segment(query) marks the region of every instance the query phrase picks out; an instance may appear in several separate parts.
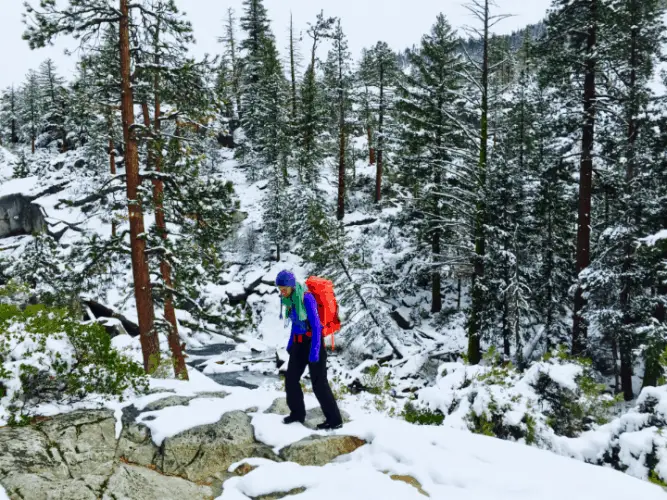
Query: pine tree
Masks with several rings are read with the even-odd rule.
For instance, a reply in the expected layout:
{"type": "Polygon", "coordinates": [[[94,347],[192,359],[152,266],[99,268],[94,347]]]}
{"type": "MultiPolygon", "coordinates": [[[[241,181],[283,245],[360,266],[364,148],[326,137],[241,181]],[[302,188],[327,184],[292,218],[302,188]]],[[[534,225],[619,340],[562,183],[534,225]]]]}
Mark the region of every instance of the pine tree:
{"type": "MultiPolygon", "coordinates": [[[[576,266],[577,274],[581,274],[591,262],[591,251],[593,156],[595,144],[595,126],[598,103],[596,84],[601,77],[606,48],[603,41],[606,37],[604,31],[608,13],[606,0],[554,0],[547,24],[546,54],[545,77],[556,84],[563,84],[563,90],[569,94],[568,112],[577,114],[574,118],[581,126],[581,149],[579,167],[579,191],[576,266]],[[576,103],[583,103],[583,110],[576,112],[575,103],[571,101],[576,95],[576,103]],[[577,83],[573,90],[570,86],[572,81],[577,83]]],[[[572,353],[579,356],[584,352],[587,334],[587,325],[583,316],[586,302],[582,286],[578,285],[575,293],[572,336],[572,353]]]]}
{"type": "Polygon", "coordinates": [[[481,360],[481,337],[485,324],[484,314],[485,306],[485,268],[487,240],[486,227],[488,216],[488,209],[486,197],[488,192],[487,179],[489,158],[490,112],[494,106],[490,83],[493,72],[499,69],[490,65],[490,29],[508,16],[500,14],[493,14],[491,8],[495,5],[489,0],[473,0],[466,6],[480,26],[469,29],[482,41],[482,51],[478,61],[469,55],[468,60],[470,68],[468,72],[468,80],[473,83],[473,88],[469,91],[477,111],[479,122],[477,167],[474,174],[473,195],[475,210],[472,223],[474,247],[470,317],[468,321],[468,357],[471,364],[478,364],[481,360]]]}
{"type": "Polygon", "coordinates": [[[162,249],[159,265],[160,272],[159,277],[163,293],[164,315],[166,322],[166,332],[172,356],[176,378],[188,380],[188,375],[179,337],[173,296],[172,269],[164,248],[168,238],[164,207],[165,189],[161,176],[163,167],[162,108],[162,100],[169,95],[169,90],[175,95],[188,90],[185,86],[179,86],[176,78],[180,73],[189,71],[189,66],[184,57],[188,44],[193,41],[191,25],[181,18],[173,1],[154,0],[151,5],[153,16],[144,19],[143,34],[146,39],[140,58],[153,64],[148,70],[138,75],[148,80],[147,85],[152,88],[153,119],[149,114],[148,98],[142,102],[144,125],[151,133],[146,160],[148,171],[154,171],[156,176],[153,180],[153,201],[155,212],[155,225],[159,240],[155,243],[157,248],[162,249]]]}
{"type": "MultiPolygon", "coordinates": [[[[137,142],[134,129],[134,102],[131,78],[130,23],[130,11],[143,7],[141,4],[132,4],[127,0],[119,0],[118,10],[114,8],[105,0],[95,0],[82,4],[76,0],[72,0],[64,6],[58,6],[49,0],[41,0],[39,11],[26,3],[28,26],[23,36],[33,49],[43,47],[61,34],[70,34],[86,44],[98,30],[109,24],[118,23],[119,31],[119,43],[123,130],[125,146],[125,170],[130,228],[130,237],[135,294],[144,362],[144,367],[148,373],[153,373],[160,363],[160,354],[158,337],[154,329],[154,311],[146,249],[143,213],[139,192],[140,185],[137,142]]],[[[150,15],[150,10],[143,9],[144,14],[150,15]]]]}
{"type": "Polygon", "coordinates": [[[665,161],[664,151],[667,144],[667,122],[663,113],[651,121],[654,133],[650,135],[651,141],[651,161],[647,164],[648,168],[642,169],[642,183],[646,190],[642,195],[645,204],[643,211],[642,237],[639,241],[636,258],[638,268],[644,270],[645,284],[643,297],[638,297],[633,301],[641,307],[642,315],[637,318],[645,367],[642,387],[657,386],[663,383],[665,378],[665,362],[667,355],[667,243],[663,229],[667,227],[667,165],[665,161]]]}
{"type": "MultiPolygon", "coordinates": [[[[604,86],[608,97],[598,104],[601,112],[611,111],[610,116],[612,134],[603,144],[605,158],[618,159],[617,164],[611,163],[603,179],[606,189],[616,193],[612,202],[604,234],[598,243],[605,251],[596,252],[589,270],[581,279],[594,285],[589,287],[590,302],[584,316],[589,322],[596,321],[604,342],[611,345],[613,358],[620,357],[620,383],[626,402],[634,398],[632,383],[634,352],[641,342],[637,332],[642,330],[653,315],[651,292],[646,292],[645,283],[652,280],[646,273],[647,269],[639,264],[635,250],[638,241],[644,234],[646,222],[641,215],[646,212],[647,193],[644,186],[650,185],[652,173],[643,166],[653,164],[650,135],[641,132],[651,127],[648,107],[653,97],[650,86],[655,66],[661,55],[661,44],[665,27],[662,21],[664,7],[660,1],[619,1],[610,5],[615,28],[607,53],[615,69],[613,81],[604,86]]],[[[647,366],[648,373],[653,371],[650,361],[647,366]]],[[[646,359],[656,358],[656,354],[649,354],[646,359]]]]}
{"type": "Polygon", "coordinates": [[[237,22],[233,8],[228,8],[224,29],[224,36],[219,39],[220,42],[224,43],[226,48],[223,59],[224,71],[227,79],[230,85],[230,95],[235,106],[234,112],[230,118],[238,118],[241,114],[241,92],[242,70],[242,61],[239,52],[239,45],[236,33],[236,26],[237,22]]]}
{"type": "Polygon", "coordinates": [[[359,104],[361,119],[363,123],[367,138],[369,165],[374,165],[376,161],[375,154],[375,149],[373,143],[373,131],[376,125],[376,117],[373,111],[373,98],[369,84],[372,80],[373,66],[372,53],[368,50],[363,48],[361,58],[355,78],[355,101],[359,104]]]}
{"type": "Polygon", "coordinates": [[[338,220],[342,220],[345,214],[346,178],[346,167],[347,139],[350,134],[349,118],[352,113],[352,103],[350,96],[352,85],[352,72],[350,63],[351,55],[348,49],[348,43],[338,19],[332,37],[332,47],[328,55],[325,65],[325,83],[328,97],[331,137],[338,137],[337,153],[338,157],[338,194],[336,215],[338,220]]]}
{"type": "Polygon", "coordinates": [[[300,39],[297,40],[292,14],[290,12],[289,41],[288,47],[289,55],[290,83],[290,114],[293,130],[297,131],[298,116],[299,118],[298,85],[297,80],[298,74],[298,70],[301,59],[301,54],[297,43],[300,39]]]}
{"type": "Polygon", "coordinates": [[[43,118],[45,131],[60,137],[61,143],[61,152],[68,150],[67,143],[66,120],[68,113],[67,105],[69,98],[67,91],[64,85],[65,81],[62,77],[57,74],[57,69],[52,59],[48,59],[40,65],[38,72],[38,81],[43,104],[43,118]]]}
{"type": "Polygon", "coordinates": [[[282,167],[279,163],[275,163],[270,173],[269,182],[267,188],[271,194],[265,198],[264,207],[264,231],[269,244],[275,246],[276,250],[276,261],[280,263],[282,252],[288,248],[292,235],[292,229],[295,222],[293,219],[295,212],[293,210],[285,208],[292,205],[291,193],[284,177],[282,167]]]}
{"type": "Polygon", "coordinates": [[[20,128],[19,117],[19,97],[13,85],[3,91],[0,97],[0,143],[3,137],[8,137],[8,142],[13,145],[17,144],[19,140],[18,132],[20,128]]]}
{"type": "Polygon", "coordinates": [[[20,109],[19,111],[22,125],[22,134],[31,145],[31,150],[33,154],[35,153],[36,141],[37,137],[41,130],[42,104],[41,96],[39,86],[38,76],[36,72],[31,70],[26,77],[26,81],[21,88],[20,109]]]}
{"type": "Polygon", "coordinates": [[[366,85],[371,88],[373,93],[371,99],[372,107],[377,125],[373,141],[375,145],[377,166],[376,171],[376,181],[374,199],[375,203],[379,203],[381,199],[383,168],[383,155],[386,143],[386,132],[389,127],[388,121],[391,115],[394,104],[394,93],[398,75],[398,68],[396,55],[389,47],[386,42],[379,42],[367,53],[368,61],[361,75],[366,85]]]}
{"type": "Polygon", "coordinates": [[[272,38],[267,12],[262,0],[244,0],[244,14],[241,18],[241,27],[247,37],[241,41],[240,47],[245,53],[243,62],[242,99],[241,107],[244,111],[242,121],[246,135],[250,140],[254,140],[261,135],[261,128],[254,114],[259,111],[258,106],[262,67],[267,38],[272,38]]]}
{"type": "Polygon", "coordinates": [[[323,12],[319,12],[315,24],[310,24],[307,34],[311,40],[310,62],[305,72],[301,90],[301,111],[300,136],[299,178],[304,179],[308,187],[313,189],[319,177],[319,164],[322,160],[324,155],[320,136],[326,127],[326,119],[323,94],[318,84],[316,72],[317,48],[323,40],[330,38],[335,18],[324,18],[323,12]]]}
{"type": "Polygon", "coordinates": [[[530,176],[536,180],[534,186],[528,189],[529,209],[533,214],[532,222],[528,221],[526,229],[531,238],[530,248],[536,257],[536,264],[531,285],[536,317],[539,324],[544,325],[543,342],[544,351],[549,352],[555,347],[567,344],[571,332],[570,327],[563,320],[568,312],[568,291],[574,276],[572,245],[575,235],[570,224],[572,191],[570,172],[560,153],[560,148],[553,138],[558,132],[558,111],[560,103],[554,91],[536,81],[528,87],[526,96],[528,109],[523,114],[525,130],[532,131],[524,135],[524,140],[534,138],[526,153],[530,176]]]}
{"type": "MultiPolygon", "coordinates": [[[[429,34],[424,36],[418,51],[410,52],[408,58],[412,70],[400,87],[399,112],[404,128],[402,154],[405,164],[403,172],[405,181],[414,193],[415,209],[421,216],[415,221],[418,230],[415,234],[427,244],[430,256],[425,259],[430,270],[432,290],[431,313],[439,313],[442,308],[441,283],[441,272],[449,257],[443,249],[456,239],[450,228],[456,217],[456,195],[447,196],[457,188],[449,183],[449,173],[455,153],[454,149],[462,146],[459,123],[455,118],[460,110],[461,100],[458,95],[462,88],[461,74],[462,62],[458,49],[458,42],[447,20],[441,13],[429,34]]],[[[378,169],[382,166],[381,141],[378,141],[378,169]]],[[[450,254],[449,258],[454,258],[456,254],[450,254]]]]}
{"type": "Polygon", "coordinates": [[[273,135],[264,128],[271,125],[266,122],[264,114],[263,101],[273,86],[275,76],[282,73],[278,59],[273,35],[270,28],[266,10],[261,0],[245,0],[245,13],[241,20],[241,26],[246,35],[240,46],[245,52],[243,64],[242,103],[243,115],[241,120],[246,138],[239,151],[244,160],[244,164],[250,168],[250,179],[256,180],[262,167],[262,157],[266,150],[262,151],[261,141],[266,137],[273,135]]]}
{"type": "MultiPolygon", "coordinates": [[[[99,46],[93,51],[84,55],[79,63],[78,76],[73,83],[73,98],[68,119],[68,129],[73,130],[91,165],[101,165],[108,164],[106,175],[96,171],[96,177],[100,184],[93,190],[103,189],[103,185],[114,190],[121,186],[109,180],[118,174],[116,159],[122,148],[120,109],[121,98],[120,61],[118,50],[119,43],[118,30],[112,25],[107,25],[103,30],[99,46]]],[[[110,219],[112,241],[117,235],[121,210],[125,208],[116,197],[116,191],[107,193],[112,197],[111,206],[104,207],[110,219]]]]}

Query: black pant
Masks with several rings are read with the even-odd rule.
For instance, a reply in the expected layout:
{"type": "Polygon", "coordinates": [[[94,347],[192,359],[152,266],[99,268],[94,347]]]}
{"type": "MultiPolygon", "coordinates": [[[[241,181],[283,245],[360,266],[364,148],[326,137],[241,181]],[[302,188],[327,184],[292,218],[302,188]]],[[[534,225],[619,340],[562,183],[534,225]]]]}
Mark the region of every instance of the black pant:
{"type": "Polygon", "coordinates": [[[286,399],[292,417],[299,420],[304,420],[306,415],[303,392],[299,381],[308,365],[313,391],[323,411],[326,421],[332,425],[342,424],[341,415],[328,381],[326,364],[327,358],[326,349],[322,338],[319,360],[317,363],[309,363],[309,357],[312,339],[303,334],[301,343],[293,340],[286,375],[286,399]]]}

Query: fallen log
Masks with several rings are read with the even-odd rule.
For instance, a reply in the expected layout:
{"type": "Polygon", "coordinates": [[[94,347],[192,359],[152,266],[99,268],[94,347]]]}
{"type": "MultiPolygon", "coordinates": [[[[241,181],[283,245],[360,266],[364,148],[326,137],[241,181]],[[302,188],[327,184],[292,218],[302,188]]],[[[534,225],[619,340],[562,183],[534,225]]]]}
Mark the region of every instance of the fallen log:
{"type": "Polygon", "coordinates": [[[30,195],[24,195],[27,200],[31,202],[36,200],[44,196],[58,193],[64,190],[70,183],[70,181],[66,181],[61,183],[53,185],[46,189],[40,192],[30,195]]]}
{"type": "Polygon", "coordinates": [[[140,333],[138,325],[120,314],[94,300],[86,300],[82,302],[90,309],[95,318],[114,318],[119,320],[127,332],[132,337],[137,337],[140,333]]]}

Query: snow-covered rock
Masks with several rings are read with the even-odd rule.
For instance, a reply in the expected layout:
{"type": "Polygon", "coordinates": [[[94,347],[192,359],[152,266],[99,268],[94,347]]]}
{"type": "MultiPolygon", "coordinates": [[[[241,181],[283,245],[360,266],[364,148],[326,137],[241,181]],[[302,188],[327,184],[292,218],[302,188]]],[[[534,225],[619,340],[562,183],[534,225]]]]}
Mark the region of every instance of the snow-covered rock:
{"type": "Polygon", "coordinates": [[[21,194],[13,194],[0,197],[0,238],[4,238],[19,235],[29,235],[35,233],[40,233],[46,231],[46,224],[42,213],[39,206],[30,202],[30,200],[21,194]]]}

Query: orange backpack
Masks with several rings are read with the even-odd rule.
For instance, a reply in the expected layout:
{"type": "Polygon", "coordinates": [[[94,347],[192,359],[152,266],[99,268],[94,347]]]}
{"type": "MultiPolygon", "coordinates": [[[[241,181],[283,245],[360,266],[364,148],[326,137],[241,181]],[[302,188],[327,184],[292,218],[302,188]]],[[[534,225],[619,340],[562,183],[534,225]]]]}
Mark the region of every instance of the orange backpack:
{"type": "Polygon", "coordinates": [[[334,333],[341,329],[341,324],[338,313],[338,306],[333,287],[333,283],[329,280],[311,275],[305,282],[308,290],[314,297],[318,308],[318,313],[322,327],[322,336],[325,337],[331,336],[332,344],[332,350],[334,350],[334,333]]]}

